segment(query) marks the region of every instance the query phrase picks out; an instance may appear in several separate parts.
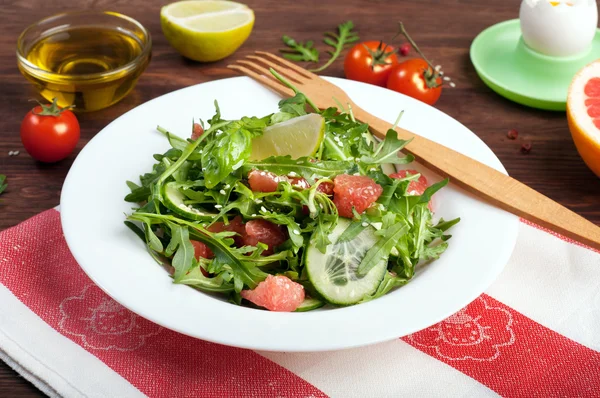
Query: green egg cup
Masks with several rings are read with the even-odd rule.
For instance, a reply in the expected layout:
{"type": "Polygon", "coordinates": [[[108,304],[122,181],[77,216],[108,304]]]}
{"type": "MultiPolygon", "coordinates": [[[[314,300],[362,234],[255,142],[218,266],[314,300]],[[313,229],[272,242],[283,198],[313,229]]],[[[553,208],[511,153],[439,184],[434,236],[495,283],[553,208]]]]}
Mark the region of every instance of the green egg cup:
{"type": "Polygon", "coordinates": [[[514,19],[491,26],[479,34],[472,43],[470,51],[471,60],[479,76],[487,86],[502,96],[517,103],[539,109],[555,111],[565,111],[569,86],[575,74],[585,66],[595,60],[600,58],[600,30],[598,30],[589,49],[584,53],[569,57],[553,57],[544,55],[529,48],[524,42],[522,38],[519,19],[514,19]]]}

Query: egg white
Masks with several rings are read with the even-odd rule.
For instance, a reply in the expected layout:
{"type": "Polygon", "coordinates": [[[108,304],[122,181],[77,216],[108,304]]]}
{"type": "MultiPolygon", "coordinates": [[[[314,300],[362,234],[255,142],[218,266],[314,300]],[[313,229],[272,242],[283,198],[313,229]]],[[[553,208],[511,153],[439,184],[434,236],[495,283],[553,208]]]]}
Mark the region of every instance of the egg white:
{"type": "Polygon", "coordinates": [[[554,3],[559,2],[559,5],[552,5],[550,0],[523,0],[520,10],[520,21],[523,39],[527,46],[540,53],[550,56],[563,57],[574,56],[586,52],[589,48],[596,33],[598,18],[598,12],[596,0],[555,0],[554,3]]]}

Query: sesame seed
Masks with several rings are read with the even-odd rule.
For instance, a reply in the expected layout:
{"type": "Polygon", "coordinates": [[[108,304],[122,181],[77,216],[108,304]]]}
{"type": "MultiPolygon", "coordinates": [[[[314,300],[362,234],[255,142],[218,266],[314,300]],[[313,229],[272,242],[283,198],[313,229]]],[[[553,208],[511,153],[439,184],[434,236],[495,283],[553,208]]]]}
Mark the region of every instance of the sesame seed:
{"type": "Polygon", "coordinates": [[[263,206],[261,206],[261,211],[263,212],[267,212],[267,209],[263,206]]]}
{"type": "Polygon", "coordinates": [[[267,174],[263,171],[262,170],[259,174],[259,175],[264,176],[267,174]]]}
{"type": "Polygon", "coordinates": [[[293,233],[296,235],[300,235],[300,231],[296,230],[293,230],[293,233]]]}
{"type": "Polygon", "coordinates": [[[357,172],[352,175],[356,176],[360,176],[360,173],[357,172]]]}
{"type": "Polygon", "coordinates": [[[338,140],[338,144],[341,148],[342,147],[344,146],[343,142],[339,141],[338,140]]]}
{"type": "Polygon", "coordinates": [[[444,72],[443,71],[439,71],[439,75],[442,76],[444,75],[444,72]]]}
{"type": "Polygon", "coordinates": [[[227,189],[231,188],[230,187],[230,184],[226,184],[224,188],[227,189]]]}
{"type": "Polygon", "coordinates": [[[217,205],[213,206],[218,209],[221,209],[222,207],[222,205],[215,204],[217,205]]]}
{"type": "Polygon", "coordinates": [[[443,78],[444,81],[450,81],[451,79],[451,78],[446,76],[446,77],[443,78]]]}
{"type": "Polygon", "coordinates": [[[260,199],[256,199],[255,202],[255,203],[259,204],[262,203],[262,200],[260,199]]]}
{"type": "Polygon", "coordinates": [[[294,177],[298,175],[296,172],[292,171],[287,175],[294,177]]]}
{"type": "Polygon", "coordinates": [[[255,213],[250,216],[255,217],[258,215],[255,213]]]}
{"type": "Polygon", "coordinates": [[[13,151],[9,151],[8,154],[8,156],[13,156],[13,151]]]}
{"type": "Polygon", "coordinates": [[[297,161],[298,166],[299,165],[304,163],[301,161],[297,161]]]}
{"type": "Polygon", "coordinates": [[[442,65],[436,65],[435,68],[436,71],[440,71],[442,67],[440,66],[442,65]]]}
{"type": "Polygon", "coordinates": [[[456,84],[454,82],[450,82],[449,84],[451,88],[452,86],[452,88],[456,87],[456,84]]]}
{"type": "Polygon", "coordinates": [[[367,227],[369,224],[366,222],[362,222],[362,224],[360,224],[364,227],[367,227]]]}
{"type": "Polygon", "coordinates": [[[218,192],[221,193],[219,194],[226,195],[226,191],[222,189],[218,192]]]}

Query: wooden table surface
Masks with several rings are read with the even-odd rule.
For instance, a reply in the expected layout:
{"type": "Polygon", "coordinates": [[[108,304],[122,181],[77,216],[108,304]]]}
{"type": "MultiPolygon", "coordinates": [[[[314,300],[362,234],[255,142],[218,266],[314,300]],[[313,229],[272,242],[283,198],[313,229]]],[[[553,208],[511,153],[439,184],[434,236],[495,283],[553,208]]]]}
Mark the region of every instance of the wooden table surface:
{"type": "MultiPolygon", "coordinates": [[[[320,39],[321,34],[347,19],[354,21],[361,38],[371,40],[388,39],[394,34],[399,20],[403,20],[413,37],[435,64],[441,64],[444,70],[456,83],[456,88],[446,88],[436,107],[458,120],[472,130],[495,152],[511,175],[594,222],[600,225],[600,182],[582,162],[572,142],[564,113],[553,113],[529,109],[510,102],[496,95],[479,80],[469,59],[469,46],[476,35],[490,25],[518,17],[519,0],[501,1],[459,0],[410,0],[396,1],[370,0],[307,0],[292,2],[277,0],[245,0],[255,12],[256,22],[252,36],[230,59],[211,64],[199,64],[185,60],[170,47],[162,35],[159,20],[159,8],[168,2],[155,0],[84,0],[77,2],[58,0],[51,2],[40,0],[3,0],[0,4],[0,14],[4,16],[0,28],[0,172],[8,177],[8,188],[0,200],[0,230],[10,227],[42,211],[57,205],[63,181],[78,151],[109,122],[141,103],[182,87],[236,75],[224,67],[231,61],[258,49],[276,52],[281,46],[281,35],[288,34],[299,40],[320,39]],[[150,30],[153,40],[153,59],[134,91],[121,102],[107,109],[92,113],[79,115],[82,137],[75,152],[67,160],[51,165],[36,163],[25,151],[20,141],[19,128],[22,118],[32,105],[29,99],[38,97],[16,68],[15,52],[17,36],[26,26],[54,13],[73,9],[73,7],[119,11],[136,19],[150,30]],[[532,151],[527,155],[520,153],[520,141],[511,141],[506,136],[507,131],[515,128],[523,139],[532,143],[532,151]],[[8,151],[21,150],[20,156],[8,157],[8,151]]],[[[0,396],[10,397],[43,395],[0,360],[0,396]]],[[[334,76],[344,76],[341,59],[324,73],[334,76]]]]}

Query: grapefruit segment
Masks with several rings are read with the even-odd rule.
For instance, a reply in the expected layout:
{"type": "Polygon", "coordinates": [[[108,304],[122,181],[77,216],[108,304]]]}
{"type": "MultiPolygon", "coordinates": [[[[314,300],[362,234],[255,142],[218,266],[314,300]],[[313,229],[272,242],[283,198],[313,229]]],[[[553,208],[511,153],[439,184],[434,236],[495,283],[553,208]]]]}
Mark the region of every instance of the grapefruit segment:
{"type": "Polygon", "coordinates": [[[268,275],[266,279],[258,284],[254,290],[245,290],[241,291],[241,296],[245,299],[257,305],[265,308],[271,311],[286,312],[290,312],[296,310],[303,302],[305,298],[305,294],[303,286],[282,275],[278,276],[268,275]]]}
{"type": "Polygon", "coordinates": [[[594,98],[596,97],[600,97],[600,77],[593,77],[586,82],[584,92],[586,96],[594,98]]]}
{"type": "Polygon", "coordinates": [[[340,216],[348,218],[353,218],[353,207],[360,215],[376,201],[383,192],[383,188],[370,178],[366,176],[358,176],[342,174],[335,177],[334,182],[334,197],[333,201],[337,208],[340,216]]]}

